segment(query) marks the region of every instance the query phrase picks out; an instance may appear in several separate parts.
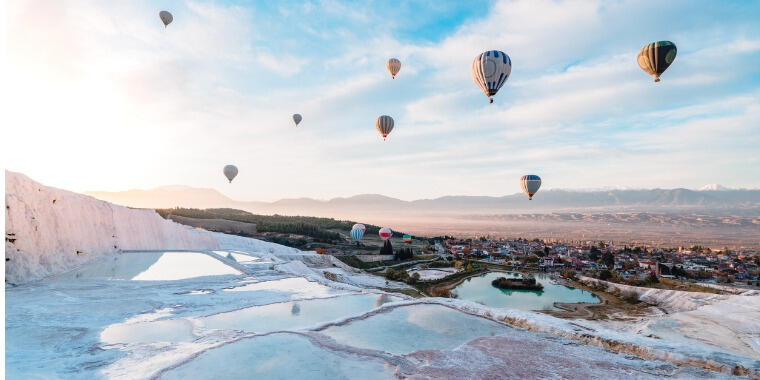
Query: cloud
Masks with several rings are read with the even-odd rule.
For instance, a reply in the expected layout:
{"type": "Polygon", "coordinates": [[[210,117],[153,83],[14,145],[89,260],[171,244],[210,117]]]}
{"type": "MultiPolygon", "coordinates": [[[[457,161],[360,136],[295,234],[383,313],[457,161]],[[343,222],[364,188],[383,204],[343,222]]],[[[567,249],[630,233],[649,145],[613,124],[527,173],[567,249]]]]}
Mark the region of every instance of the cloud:
{"type": "MultiPolygon", "coordinates": [[[[581,1],[494,1],[486,12],[463,18],[434,37],[401,9],[416,9],[414,3],[357,5],[338,1],[307,2],[289,7],[260,3],[241,5],[195,2],[173,3],[175,22],[164,30],[157,18],[155,5],[149,2],[107,3],[58,2],[42,8],[29,1],[8,4],[9,109],[2,124],[15,126],[7,135],[15,143],[2,153],[9,166],[55,185],[81,190],[153,187],[170,183],[217,187],[240,199],[259,199],[307,196],[322,198],[376,192],[408,199],[453,194],[501,194],[517,192],[516,177],[531,171],[544,176],[547,188],[599,187],[619,185],[695,187],[716,182],[735,187],[758,187],[760,174],[748,164],[760,156],[756,142],[760,49],[755,18],[760,7],[740,4],[729,8],[706,2],[675,1],[664,3],[581,1]],[[492,106],[470,79],[470,61],[480,51],[496,48],[506,51],[514,61],[513,73],[492,106]],[[635,64],[635,53],[645,42],[668,38],[678,42],[677,60],[657,85],[635,64]],[[393,115],[397,126],[385,143],[374,129],[374,119],[381,114],[393,115]],[[220,166],[235,162],[242,170],[235,186],[220,187],[220,166]],[[383,66],[390,55],[402,59],[401,74],[392,81],[383,66]],[[305,117],[297,129],[289,119],[296,111],[305,117]]],[[[444,18],[447,6],[433,8],[428,19],[444,18]]]]}

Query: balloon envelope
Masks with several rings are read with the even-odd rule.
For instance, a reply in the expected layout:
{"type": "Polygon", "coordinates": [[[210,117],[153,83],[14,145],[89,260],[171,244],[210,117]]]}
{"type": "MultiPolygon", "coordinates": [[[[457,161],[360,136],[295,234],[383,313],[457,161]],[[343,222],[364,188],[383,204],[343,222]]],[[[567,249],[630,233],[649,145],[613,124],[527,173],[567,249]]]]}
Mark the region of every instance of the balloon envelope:
{"type": "Polygon", "coordinates": [[[375,124],[376,130],[380,133],[384,140],[386,139],[389,133],[393,130],[394,126],[394,121],[392,117],[385,115],[380,115],[376,120],[375,124]]]}
{"type": "Polygon", "coordinates": [[[296,114],[293,115],[292,118],[296,126],[301,122],[302,118],[302,116],[301,115],[296,113],[296,114]]]}
{"type": "Polygon", "coordinates": [[[163,10],[159,12],[159,17],[165,27],[169,25],[173,20],[173,17],[171,13],[163,10]]]}
{"type": "Polygon", "coordinates": [[[392,78],[395,78],[401,67],[401,63],[398,59],[394,58],[390,58],[387,62],[386,64],[386,68],[388,71],[392,76],[392,78]]]}
{"type": "Polygon", "coordinates": [[[392,231],[391,229],[387,227],[384,227],[379,230],[379,236],[380,236],[382,240],[389,240],[392,235],[392,231]]]}
{"type": "Polygon", "coordinates": [[[238,173],[238,170],[236,166],[232,165],[226,165],[223,170],[223,172],[225,176],[229,181],[231,183],[238,173]]]}
{"type": "Polygon", "coordinates": [[[410,244],[412,240],[412,239],[411,235],[407,234],[404,234],[403,237],[403,241],[408,244],[410,244]]]}
{"type": "Polygon", "coordinates": [[[525,193],[529,196],[529,200],[532,200],[532,196],[538,191],[541,185],[541,178],[536,175],[523,175],[520,180],[521,187],[525,193]]]}
{"type": "Polygon", "coordinates": [[[362,229],[358,228],[355,228],[351,230],[350,235],[352,239],[356,242],[358,242],[362,239],[364,232],[362,229]]]}
{"type": "Polygon", "coordinates": [[[489,99],[492,104],[493,102],[492,96],[496,94],[506,81],[511,73],[512,66],[510,57],[506,53],[496,50],[484,52],[475,57],[472,64],[471,71],[473,80],[489,99]]]}
{"type": "Polygon", "coordinates": [[[357,228],[361,229],[363,233],[366,232],[366,227],[362,224],[358,223],[353,225],[352,229],[356,229],[357,228]]]}
{"type": "Polygon", "coordinates": [[[655,82],[660,82],[660,75],[671,65],[675,58],[677,53],[677,49],[675,44],[669,41],[660,41],[651,43],[643,47],[639,52],[637,57],[637,61],[641,69],[649,74],[653,77],[655,82]]]}

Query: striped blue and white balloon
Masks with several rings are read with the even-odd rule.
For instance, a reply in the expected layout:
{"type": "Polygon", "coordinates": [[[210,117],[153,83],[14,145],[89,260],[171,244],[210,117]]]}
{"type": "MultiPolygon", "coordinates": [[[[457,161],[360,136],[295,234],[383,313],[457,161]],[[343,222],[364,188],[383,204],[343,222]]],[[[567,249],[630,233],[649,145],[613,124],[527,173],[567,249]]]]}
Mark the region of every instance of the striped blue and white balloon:
{"type": "Polygon", "coordinates": [[[521,187],[525,193],[529,196],[529,200],[532,200],[532,196],[538,191],[541,185],[541,178],[536,175],[525,175],[521,177],[520,182],[521,187]]]}
{"type": "Polygon", "coordinates": [[[492,95],[495,95],[507,80],[511,72],[512,67],[510,58],[506,53],[495,50],[490,50],[482,53],[476,56],[472,64],[471,72],[473,80],[478,86],[489,98],[491,103],[493,103],[492,95]]]}
{"type": "Polygon", "coordinates": [[[364,234],[364,231],[360,228],[353,228],[350,233],[351,237],[354,241],[358,243],[362,238],[364,234]]]}

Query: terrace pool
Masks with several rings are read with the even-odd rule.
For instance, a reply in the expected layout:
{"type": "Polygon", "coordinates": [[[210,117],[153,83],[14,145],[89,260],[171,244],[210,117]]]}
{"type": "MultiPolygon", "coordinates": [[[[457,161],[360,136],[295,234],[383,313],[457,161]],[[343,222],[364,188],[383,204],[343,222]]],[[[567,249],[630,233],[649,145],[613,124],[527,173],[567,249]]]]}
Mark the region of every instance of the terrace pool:
{"type": "Polygon", "coordinates": [[[590,292],[554,283],[546,274],[536,274],[534,278],[544,286],[543,291],[520,290],[510,290],[500,289],[492,286],[490,282],[499,277],[521,277],[519,273],[495,272],[490,272],[483,275],[469,278],[453,289],[459,299],[473,301],[488,306],[502,308],[508,308],[524,310],[539,310],[554,309],[553,302],[574,303],[600,303],[599,299],[590,292]]]}

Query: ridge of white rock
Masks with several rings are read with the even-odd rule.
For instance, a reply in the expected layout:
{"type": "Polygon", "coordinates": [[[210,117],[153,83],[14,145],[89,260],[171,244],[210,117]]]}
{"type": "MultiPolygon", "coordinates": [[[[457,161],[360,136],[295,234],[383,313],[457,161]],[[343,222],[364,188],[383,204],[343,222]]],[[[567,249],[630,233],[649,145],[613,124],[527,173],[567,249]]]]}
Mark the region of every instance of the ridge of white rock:
{"type": "Polygon", "coordinates": [[[43,185],[22,174],[5,171],[5,207],[6,234],[5,238],[6,264],[6,282],[14,284],[25,283],[70,270],[89,261],[125,250],[167,250],[186,249],[205,250],[218,248],[218,243],[212,234],[163,219],[154,210],[134,209],[116,205],[84,195],[43,185]]]}

